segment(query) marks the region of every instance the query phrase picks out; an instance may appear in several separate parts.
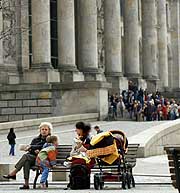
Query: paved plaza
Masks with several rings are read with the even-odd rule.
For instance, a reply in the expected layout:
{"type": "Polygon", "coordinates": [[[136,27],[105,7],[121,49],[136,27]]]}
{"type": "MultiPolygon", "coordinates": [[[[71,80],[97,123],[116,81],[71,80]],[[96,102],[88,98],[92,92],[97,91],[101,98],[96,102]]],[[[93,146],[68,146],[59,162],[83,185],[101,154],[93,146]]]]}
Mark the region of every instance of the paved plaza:
{"type": "MultiPolygon", "coordinates": [[[[121,192],[135,192],[139,193],[143,192],[152,193],[150,192],[157,193],[155,192],[162,193],[171,193],[178,192],[170,185],[171,181],[169,177],[168,178],[169,173],[168,168],[168,163],[166,155],[161,155],[163,156],[158,156],[146,158],[141,158],[137,159],[137,164],[134,170],[135,178],[137,185],[135,189],[125,190],[121,190],[121,192]]],[[[24,152],[19,152],[18,148],[19,144],[28,144],[31,140],[37,134],[37,130],[29,131],[25,131],[17,132],[16,130],[17,139],[16,152],[16,156],[12,157],[8,156],[9,146],[6,139],[6,133],[2,133],[0,136],[0,147],[1,145],[0,163],[6,163],[15,164],[20,157],[24,152]]],[[[122,129],[126,133],[128,137],[130,137],[147,129],[155,125],[161,124],[164,122],[140,122],[142,123],[134,122],[121,121],[117,122],[92,122],[92,126],[96,125],[100,125],[104,131],[111,129],[122,129]]],[[[62,144],[71,144],[72,137],[75,135],[74,130],[74,124],[64,125],[54,128],[54,132],[59,136],[60,142],[62,144]]],[[[0,186],[0,192],[5,190],[8,192],[19,192],[18,188],[23,181],[23,175],[21,171],[17,176],[17,181],[11,181],[10,184],[7,182],[2,182],[0,186]]],[[[66,186],[66,182],[51,182],[51,174],[49,178],[50,185],[48,190],[45,190],[45,192],[60,192],[64,193],[69,191],[76,192],[71,190],[63,190],[66,186]]],[[[119,184],[115,184],[111,185],[107,184],[106,183],[105,188],[102,192],[119,192],[119,184]]],[[[92,185],[91,190],[77,191],[80,192],[86,193],[97,192],[101,192],[94,190],[92,185]]],[[[32,182],[34,177],[34,172],[31,172],[31,177],[30,181],[32,182]]],[[[44,192],[43,190],[39,190],[37,191],[44,192]]],[[[95,134],[93,130],[92,134],[95,134]]],[[[31,192],[35,192],[33,189],[31,192]]],[[[93,182],[93,175],[92,180],[93,182]]]]}
{"type": "Polygon", "coordinates": [[[177,193],[177,190],[176,190],[170,186],[139,186],[134,189],[126,190],[124,190],[118,189],[118,186],[111,186],[107,187],[110,189],[100,190],[96,190],[92,189],[88,190],[65,190],[64,191],[63,186],[57,186],[53,188],[49,188],[48,190],[28,190],[22,191],[24,190],[19,190],[18,191],[17,186],[1,186],[0,192],[5,192],[3,191],[15,193],[24,192],[29,192],[33,193],[42,192],[62,193],[74,192],[75,193],[93,193],[91,192],[100,193],[107,193],[105,192],[112,193],[121,193],[119,192],[126,193],[177,193]]]}

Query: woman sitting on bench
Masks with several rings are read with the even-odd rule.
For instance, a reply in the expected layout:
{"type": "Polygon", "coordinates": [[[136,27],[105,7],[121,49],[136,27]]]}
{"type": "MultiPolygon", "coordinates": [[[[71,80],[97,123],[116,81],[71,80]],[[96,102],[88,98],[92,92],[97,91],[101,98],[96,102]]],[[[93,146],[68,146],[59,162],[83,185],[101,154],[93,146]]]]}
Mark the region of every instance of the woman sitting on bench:
{"type": "Polygon", "coordinates": [[[68,161],[67,163],[66,161],[64,165],[70,166],[68,165],[74,165],[78,164],[85,165],[88,167],[90,173],[90,170],[93,166],[94,165],[94,161],[89,159],[87,155],[86,157],[86,151],[89,149],[90,145],[91,135],[90,137],[91,126],[88,124],[83,123],[85,122],[79,122],[77,123],[76,124],[76,131],[77,135],[74,139],[73,141],[72,150],[70,154],[70,158],[69,156],[68,161]]]}
{"type": "Polygon", "coordinates": [[[40,133],[39,136],[33,139],[30,145],[27,145],[24,150],[24,151],[28,152],[22,156],[20,160],[16,163],[15,168],[14,170],[7,175],[2,176],[7,179],[12,179],[16,180],[16,174],[23,168],[25,184],[19,189],[29,189],[29,176],[31,167],[35,165],[35,162],[37,154],[39,153],[43,146],[46,142],[46,137],[51,134],[53,128],[51,123],[47,122],[44,122],[40,124],[39,128],[40,133]]]}

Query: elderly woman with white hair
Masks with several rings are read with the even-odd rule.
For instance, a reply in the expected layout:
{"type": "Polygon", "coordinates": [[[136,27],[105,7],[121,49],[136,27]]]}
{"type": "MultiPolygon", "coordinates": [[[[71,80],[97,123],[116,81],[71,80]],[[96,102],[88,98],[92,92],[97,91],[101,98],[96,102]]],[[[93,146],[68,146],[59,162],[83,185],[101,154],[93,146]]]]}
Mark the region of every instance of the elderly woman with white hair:
{"type": "Polygon", "coordinates": [[[25,184],[19,189],[29,189],[29,180],[30,168],[35,165],[35,162],[37,154],[39,153],[43,146],[46,142],[46,137],[51,134],[53,128],[51,123],[47,122],[42,122],[39,127],[39,131],[40,133],[37,137],[32,140],[31,144],[26,146],[24,149],[27,153],[22,156],[20,160],[16,163],[15,168],[14,170],[7,175],[2,176],[7,179],[12,179],[16,180],[16,174],[23,168],[25,184]]]}

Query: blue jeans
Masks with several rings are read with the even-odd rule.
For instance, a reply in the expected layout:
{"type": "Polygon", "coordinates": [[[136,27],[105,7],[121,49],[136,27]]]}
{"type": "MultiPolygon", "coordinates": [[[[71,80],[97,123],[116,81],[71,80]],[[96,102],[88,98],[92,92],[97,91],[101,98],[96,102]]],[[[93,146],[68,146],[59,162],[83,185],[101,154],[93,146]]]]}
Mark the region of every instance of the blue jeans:
{"type": "Polygon", "coordinates": [[[48,178],[49,170],[49,169],[46,165],[45,163],[41,162],[40,165],[42,169],[42,174],[40,182],[41,183],[45,184],[48,178]]]}
{"type": "Polygon", "coordinates": [[[10,144],[11,148],[10,149],[9,155],[10,155],[14,156],[15,146],[15,144],[10,144]]]}

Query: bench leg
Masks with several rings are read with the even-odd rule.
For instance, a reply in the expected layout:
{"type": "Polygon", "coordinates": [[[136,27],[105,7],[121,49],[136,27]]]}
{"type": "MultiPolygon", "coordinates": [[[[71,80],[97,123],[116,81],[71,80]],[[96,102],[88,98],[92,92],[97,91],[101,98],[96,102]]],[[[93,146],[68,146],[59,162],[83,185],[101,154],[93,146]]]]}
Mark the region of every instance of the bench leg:
{"type": "Polygon", "coordinates": [[[48,189],[48,179],[46,182],[46,186],[48,189]]]}
{"type": "Polygon", "coordinates": [[[132,171],[132,167],[130,170],[132,185],[132,187],[135,187],[135,182],[134,177],[132,171]]]}
{"type": "Polygon", "coordinates": [[[40,171],[38,170],[36,170],[36,174],[33,185],[33,189],[36,189],[36,186],[37,180],[40,174],[40,171]]]}

